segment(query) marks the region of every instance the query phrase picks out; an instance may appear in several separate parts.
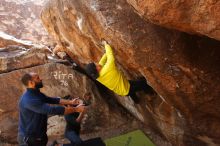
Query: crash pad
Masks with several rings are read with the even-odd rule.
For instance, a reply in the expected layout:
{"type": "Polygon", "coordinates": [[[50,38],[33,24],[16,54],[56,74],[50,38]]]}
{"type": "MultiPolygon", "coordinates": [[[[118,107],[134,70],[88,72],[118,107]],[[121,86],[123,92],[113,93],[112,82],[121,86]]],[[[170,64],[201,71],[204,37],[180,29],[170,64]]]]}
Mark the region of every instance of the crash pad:
{"type": "Polygon", "coordinates": [[[126,134],[115,137],[108,139],[105,140],[105,142],[106,146],[155,146],[147,136],[140,130],[135,130],[137,131],[130,132],[126,134]]]}

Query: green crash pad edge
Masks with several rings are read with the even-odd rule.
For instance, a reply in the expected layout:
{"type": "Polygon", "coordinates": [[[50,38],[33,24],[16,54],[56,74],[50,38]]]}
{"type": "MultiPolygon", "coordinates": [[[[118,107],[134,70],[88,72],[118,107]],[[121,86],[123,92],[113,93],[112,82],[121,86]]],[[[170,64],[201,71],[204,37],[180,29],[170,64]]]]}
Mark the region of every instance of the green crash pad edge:
{"type": "Polygon", "coordinates": [[[137,131],[133,131],[126,134],[111,138],[107,139],[104,141],[106,145],[107,146],[155,146],[147,136],[140,130],[135,130],[137,131]]]}

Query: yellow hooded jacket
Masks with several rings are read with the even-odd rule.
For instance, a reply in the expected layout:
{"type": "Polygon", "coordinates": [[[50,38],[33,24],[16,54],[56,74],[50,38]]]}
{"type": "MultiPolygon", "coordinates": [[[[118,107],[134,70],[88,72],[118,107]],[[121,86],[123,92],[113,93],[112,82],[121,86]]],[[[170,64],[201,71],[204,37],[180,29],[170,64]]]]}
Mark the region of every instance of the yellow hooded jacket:
{"type": "Polygon", "coordinates": [[[130,87],[130,84],[123,74],[118,69],[115,64],[115,60],[112,49],[110,46],[111,45],[106,44],[105,47],[106,53],[104,54],[99,62],[99,63],[102,67],[101,71],[99,73],[99,77],[97,78],[97,82],[98,81],[117,94],[123,96],[128,95],[130,87]]]}

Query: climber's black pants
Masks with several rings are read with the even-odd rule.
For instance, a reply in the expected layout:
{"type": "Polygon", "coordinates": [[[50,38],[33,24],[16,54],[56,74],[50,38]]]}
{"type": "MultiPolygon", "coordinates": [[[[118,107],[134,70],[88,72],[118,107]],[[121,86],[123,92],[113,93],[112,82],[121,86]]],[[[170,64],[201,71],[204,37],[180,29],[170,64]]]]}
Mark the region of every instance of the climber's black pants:
{"type": "Polygon", "coordinates": [[[143,91],[148,94],[148,93],[152,93],[152,89],[147,83],[145,79],[140,79],[142,80],[135,80],[137,81],[129,80],[130,85],[130,89],[128,95],[129,96],[133,99],[135,103],[138,103],[139,102],[138,98],[136,94],[137,91],[143,91]]]}

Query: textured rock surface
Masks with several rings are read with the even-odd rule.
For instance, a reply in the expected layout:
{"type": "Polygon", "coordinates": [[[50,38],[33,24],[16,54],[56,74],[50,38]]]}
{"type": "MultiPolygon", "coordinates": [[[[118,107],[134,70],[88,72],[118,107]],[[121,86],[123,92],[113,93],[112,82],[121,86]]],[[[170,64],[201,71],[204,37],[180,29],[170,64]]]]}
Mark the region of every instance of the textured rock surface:
{"type": "MultiPolygon", "coordinates": [[[[138,122],[128,114],[125,114],[124,109],[120,108],[120,106],[115,104],[110,106],[108,102],[103,98],[101,96],[93,82],[92,82],[85,76],[79,73],[64,65],[51,63],[30,68],[13,71],[9,73],[0,74],[0,82],[5,84],[0,84],[0,126],[1,124],[0,131],[0,146],[2,142],[16,143],[17,130],[18,118],[18,110],[17,105],[20,97],[25,90],[20,81],[21,76],[26,72],[32,71],[38,73],[43,80],[44,88],[42,88],[42,92],[52,97],[57,96],[62,96],[69,95],[83,97],[84,92],[90,92],[92,96],[92,104],[90,105],[88,113],[87,112],[88,117],[83,126],[84,131],[82,132],[85,133],[90,134],[90,137],[96,136],[107,137],[112,136],[106,131],[112,131],[112,129],[116,129],[119,127],[127,127],[127,130],[138,126],[138,122]],[[131,121],[128,124],[127,121],[131,121]],[[94,133],[100,133],[97,135],[94,133]]],[[[65,122],[61,119],[53,117],[49,120],[48,131],[48,135],[52,137],[62,136],[63,134],[65,122]]],[[[120,133],[124,131],[116,131],[120,133]]],[[[86,136],[87,139],[89,136],[86,136]]]]}
{"type": "Polygon", "coordinates": [[[47,53],[46,51],[42,49],[38,49],[22,50],[20,47],[16,46],[12,47],[7,47],[7,50],[6,49],[3,53],[1,50],[0,55],[0,73],[7,72],[17,69],[24,68],[26,68],[39,65],[42,64],[46,64],[44,63],[48,62],[46,53],[47,53]],[[15,49],[12,51],[8,51],[10,49],[15,49]]]}
{"type": "MultiPolygon", "coordinates": [[[[220,103],[219,101],[220,89],[219,83],[220,79],[219,75],[220,71],[219,63],[220,59],[220,42],[204,37],[194,36],[179,32],[165,29],[152,24],[148,22],[134,12],[134,9],[125,0],[107,0],[103,1],[97,0],[77,1],[65,0],[50,0],[42,13],[42,19],[46,28],[53,37],[57,40],[58,44],[63,46],[71,57],[83,64],[92,61],[97,61],[103,53],[103,50],[99,47],[100,39],[104,38],[112,44],[118,64],[130,78],[132,78],[143,75],[158,94],[153,97],[145,96],[142,99],[140,105],[135,105],[126,97],[117,97],[118,101],[146,125],[153,128],[159,135],[174,145],[189,146],[202,146],[208,144],[214,144],[219,145],[220,125],[219,107],[220,103]]],[[[157,144],[157,139],[151,138],[157,144]]],[[[206,31],[206,27],[204,27],[204,34],[206,31]]],[[[207,20],[208,24],[212,20],[207,20]]]]}
{"type": "Polygon", "coordinates": [[[49,39],[47,33],[43,27],[40,19],[40,13],[42,8],[44,4],[48,0],[1,0],[0,3],[0,30],[4,32],[14,36],[17,38],[25,40],[30,40],[35,42],[48,44],[49,39]]]}
{"type": "Polygon", "coordinates": [[[30,67],[38,65],[47,63],[48,62],[47,58],[47,54],[50,53],[47,47],[43,45],[41,45],[33,44],[33,43],[21,40],[19,40],[13,37],[3,33],[0,33],[0,48],[1,46],[0,53],[0,73],[7,72],[17,69],[30,67]]]}
{"type": "Polygon", "coordinates": [[[23,47],[27,47],[29,48],[33,46],[34,44],[30,41],[26,41],[18,39],[14,37],[3,32],[0,32],[0,47],[3,48],[9,46],[17,45],[23,47]]]}
{"type": "Polygon", "coordinates": [[[218,40],[220,40],[220,18],[219,20],[220,14],[220,1],[214,0],[209,0],[205,1],[197,0],[189,1],[191,0],[179,0],[175,1],[171,0],[156,0],[158,1],[152,0],[127,0],[137,11],[138,13],[146,19],[149,20],[154,23],[160,25],[170,28],[190,33],[195,33],[205,35],[209,37],[214,38],[218,40]]]}

